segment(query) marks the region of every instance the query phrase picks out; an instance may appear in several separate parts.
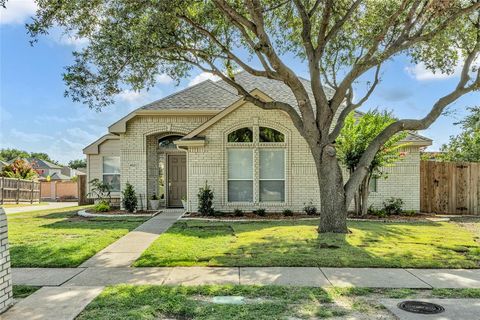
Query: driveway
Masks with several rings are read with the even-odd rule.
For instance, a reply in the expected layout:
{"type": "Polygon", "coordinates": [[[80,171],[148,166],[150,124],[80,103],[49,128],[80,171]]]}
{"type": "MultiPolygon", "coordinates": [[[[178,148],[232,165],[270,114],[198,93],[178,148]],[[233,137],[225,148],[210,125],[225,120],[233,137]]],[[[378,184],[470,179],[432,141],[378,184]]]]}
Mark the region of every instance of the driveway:
{"type": "Polygon", "coordinates": [[[43,205],[39,205],[25,206],[19,207],[3,208],[7,215],[8,214],[19,213],[23,212],[36,211],[42,210],[57,209],[72,207],[76,206],[79,204],[76,202],[48,202],[47,204],[43,205]]]}

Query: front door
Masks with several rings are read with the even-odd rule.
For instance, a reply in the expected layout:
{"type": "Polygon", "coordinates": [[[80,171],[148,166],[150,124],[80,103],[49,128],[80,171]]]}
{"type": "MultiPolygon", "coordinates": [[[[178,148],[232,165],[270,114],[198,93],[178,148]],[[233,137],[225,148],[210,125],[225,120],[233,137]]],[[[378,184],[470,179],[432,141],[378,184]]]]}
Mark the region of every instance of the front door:
{"type": "Polygon", "coordinates": [[[182,202],[181,200],[183,196],[186,196],[186,155],[168,155],[168,187],[169,185],[168,194],[168,207],[182,207],[182,202]]]}

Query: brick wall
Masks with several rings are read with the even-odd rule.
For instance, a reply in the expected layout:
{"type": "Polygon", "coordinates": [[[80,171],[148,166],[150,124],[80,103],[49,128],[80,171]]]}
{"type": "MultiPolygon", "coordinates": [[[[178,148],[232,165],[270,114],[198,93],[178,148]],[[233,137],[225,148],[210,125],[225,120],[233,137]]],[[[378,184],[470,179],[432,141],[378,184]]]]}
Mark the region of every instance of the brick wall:
{"type": "MultiPolygon", "coordinates": [[[[216,209],[230,211],[236,208],[247,210],[258,208],[265,208],[272,211],[280,211],[287,208],[297,211],[301,211],[306,203],[312,200],[315,205],[319,206],[319,191],[315,165],[308,146],[304,139],[297,131],[287,114],[276,111],[263,110],[249,103],[237,109],[199,135],[206,137],[206,146],[199,148],[190,148],[188,155],[188,194],[189,210],[196,210],[198,205],[196,196],[199,188],[208,180],[215,194],[214,204],[216,209]],[[286,136],[286,204],[268,204],[257,203],[253,205],[229,204],[227,200],[227,174],[226,137],[234,128],[266,126],[282,131],[286,136]]],[[[388,179],[379,179],[377,192],[371,193],[369,202],[378,208],[386,198],[393,197],[403,198],[407,210],[419,210],[420,187],[419,170],[420,161],[419,148],[412,146],[405,149],[406,155],[403,160],[396,165],[385,169],[388,174],[388,179]]],[[[254,189],[258,189],[258,183],[254,182],[254,189]]]]}
{"type": "MultiPolygon", "coordinates": [[[[188,178],[187,193],[189,210],[196,210],[198,189],[208,181],[215,194],[214,204],[217,210],[231,210],[238,208],[249,210],[262,207],[272,211],[280,211],[286,208],[301,211],[305,203],[311,200],[319,207],[319,193],[315,165],[307,143],[297,131],[287,114],[272,110],[263,110],[251,104],[247,103],[234,111],[199,135],[206,137],[206,147],[190,147],[187,156],[187,174],[188,178]],[[286,204],[250,204],[240,205],[227,203],[227,176],[226,135],[234,129],[247,126],[252,127],[264,126],[271,127],[286,134],[286,204]]],[[[175,116],[162,116],[139,116],[127,122],[127,132],[120,135],[118,150],[121,158],[121,180],[122,188],[128,180],[135,188],[137,193],[142,195],[145,203],[149,196],[157,191],[158,175],[158,165],[162,156],[158,151],[158,138],[167,133],[186,134],[208,120],[211,116],[195,116],[191,115],[175,116]]],[[[378,208],[386,198],[393,197],[403,198],[407,210],[419,210],[419,199],[420,195],[419,176],[420,155],[418,147],[410,146],[405,149],[406,157],[395,166],[384,169],[388,172],[388,179],[379,179],[377,191],[370,194],[370,202],[378,208]]],[[[102,164],[90,161],[92,173],[102,164]]]]}
{"type": "Polygon", "coordinates": [[[7,232],[7,220],[6,215],[3,209],[4,208],[0,208],[0,314],[4,311],[11,305],[13,301],[12,294],[12,283],[9,250],[7,232]]]}

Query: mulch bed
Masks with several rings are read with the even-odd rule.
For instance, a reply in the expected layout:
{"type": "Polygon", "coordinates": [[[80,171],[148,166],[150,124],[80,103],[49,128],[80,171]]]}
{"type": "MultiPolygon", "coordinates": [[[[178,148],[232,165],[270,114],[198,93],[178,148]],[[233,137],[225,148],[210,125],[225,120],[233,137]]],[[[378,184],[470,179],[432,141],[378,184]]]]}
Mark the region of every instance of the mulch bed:
{"type": "MultiPolygon", "coordinates": [[[[191,212],[184,215],[181,219],[193,219],[198,218],[198,219],[221,220],[288,220],[311,219],[319,219],[321,215],[308,215],[304,213],[294,213],[293,216],[286,216],[281,213],[268,213],[264,216],[260,216],[252,212],[244,212],[242,216],[237,216],[232,213],[225,213],[221,215],[206,216],[198,212],[191,212]]],[[[393,215],[383,218],[373,215],[367,215],[360,217],[350,214],[346,217],[350,220],[359,221],[369,221],[392,222],[428,222],[440,217],[430,214],[417,214],[412,216],[402,215],[393,215]]]]}
{"type": "Polygon", "coordinates": [[[232,213],[226,213],[222,215],[207,216],[197,212],[186,213],[182,218],[200,218],[204,219],[227,220],[293,220],[309,218],[312,219],[317,219],[321,216],[317,215],[308,215],[304,213],[294,213],[293,216],[286,216],[281,213],[268,213],[264,216],[260,216],[252,212],[244,212],[242,216],[237,216],[232,213]]]}
{"type": "Polygon", "coordinates": [[[144,210],[133,212],[129,212],[125,210],[112,210],[105,212],[97,212],[93,210],[86,210],[87,213],[92,214],[96,214],[113,215],[111,216],[120,215],[145,215],[150,214],[150,215],[156,212],[157,211],[148,211],[144,210]]]}
{"type": "Polygon", "coordinates": [[[364,216],[357,216],[349,213],[348,218],[352,219],[373,220],[386,220],[384,219],[393,220],[424,220],[427,218],[436,218],[436,215],[426,214],[404,215],[393,215],[387,216],[383,218],[375,215],[368,214],[364,216]]]}

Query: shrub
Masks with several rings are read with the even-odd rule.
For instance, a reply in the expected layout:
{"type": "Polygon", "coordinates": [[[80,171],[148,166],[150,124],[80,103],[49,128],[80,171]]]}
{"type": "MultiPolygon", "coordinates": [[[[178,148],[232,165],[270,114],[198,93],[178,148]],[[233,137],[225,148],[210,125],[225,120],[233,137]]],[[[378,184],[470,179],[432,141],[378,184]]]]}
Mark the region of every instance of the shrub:
{"type": "Polygon", "coordinates": [[[243,211],[242,210],[237,208],[237,209],[234,210],[234,216],[239,217],[243,217],[244,215],[243,211]]]}
{"type": "Polygon", "coordinates": [[[213,201],[214,195],[210,188],[206,180],[205,186],[199,189],[198,196],[198,201],[199,203],[198,210],[201,214],[205,215],[210,216],[214,214],[213,201]]]}
{"type": "Polygon", "coordinates": [[[404,210],[403,212],[402,210],[402,215],[407,216],[413,216],[417,215],[417,212],[414,210],[404,210]]]}
{"type": "Polygon", "coordinates": [[[154,200],[159,200],[157,195],[155,194],[153,194],[150,199],[156,201],[154,200]]]}
{"type": "Polygon", "coordinates": [[[134,188],[131,184],[127,182],[126,185],[125,190],[121,192],[123,196],[122,199],[122,203],[125,209],[129,212],[133,212],[136,210],[137,206],[137,197],[134,188]]]}
{"type": "Polygon", "coordinates": [[[16,178],[30,180],[35,180],[38,176],[37,172],[33,169],[31,164],[26,161],[22,159],[15,159],[12,163],[7,165],[3,167],[1,173],[0,171],[0,176],[10,178],[16,178]]]}
{"type": "Polygon", "coordinates": [[[292,216],[294,215],[293,211],[289,209],[284,209],[286,210],[283,210],[282,214],[285,216],[292,216]]]}
{"type": "Polygon", "coordinates": [[[88,183],[91,185],[91,192],[87,194],[89,197],[93,197],[101,201],[105,201],[109,202],[110,199],[111,201],[111,192],[112,188],[111,185],[102,181],[97,178],[93,179],[88,183]]]}
{"type": "Polygon", "coordinates": [[[317,213],[317,209],[313,204],[312,199],[308,204],[304,204],[304,206],[303,211],[308,215],[316,215],[317,213]]]}
{"type": "Polygon", "coordinates": [[[94,211],[99,212],[107,212],[111,210],[110,206],[108,202],[104,200],[99,201],[94,207],[94,211]]]}
{"type": "Polygon", "coordinates": [[[255,214],[262,217],[266,216],[266,210],[262,208],[258,209],[252,212],[255,214]]]}
{"type": "Polygon", "coordinates": [[[383,202],[383,211],[384,209],[386,215],[398,215],[402,213],[403,201],[402,199],[392,197],[383,202]]]}

